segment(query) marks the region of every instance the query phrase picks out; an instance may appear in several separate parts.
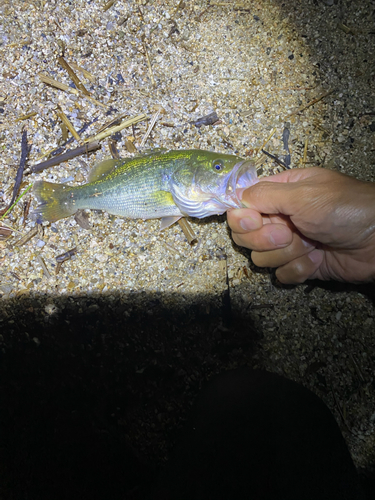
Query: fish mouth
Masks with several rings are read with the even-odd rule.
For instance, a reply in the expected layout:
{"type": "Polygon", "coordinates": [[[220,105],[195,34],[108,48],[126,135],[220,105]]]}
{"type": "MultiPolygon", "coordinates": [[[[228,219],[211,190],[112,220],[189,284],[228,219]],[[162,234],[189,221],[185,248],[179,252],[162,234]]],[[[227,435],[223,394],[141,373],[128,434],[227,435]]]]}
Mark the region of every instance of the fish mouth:
{"type": "Polygon", "coordinates": [[[258,182],[256,168],[252,160],[244,160],[236,164],[226,180],[226,185],[225,196],[229,205],[234,208],[240,208],[244,206],[238,196],[238,191],[248,188],[258,182]]]}

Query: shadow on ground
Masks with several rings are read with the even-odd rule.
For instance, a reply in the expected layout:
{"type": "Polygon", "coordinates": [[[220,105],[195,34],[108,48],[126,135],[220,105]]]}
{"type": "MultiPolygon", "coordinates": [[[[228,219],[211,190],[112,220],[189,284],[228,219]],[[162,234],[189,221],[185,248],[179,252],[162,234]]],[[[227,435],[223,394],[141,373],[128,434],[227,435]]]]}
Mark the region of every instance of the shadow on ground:
{"type": "Polygon", "coordinates": [[[114,294],[106,297],[72,297],[53,299],[46,297],[25,297],[8,301],[1,319],[2,345],[0,371],[0,472],[1,476],[0,497],[6,499],[62,499],[145,498],[159,465],[164,462],[187,411],[203,380],[224,369],[247,363],[251,356],[257,336],[249,320],[229,317],[228,305],[214,304],[204,297],[197,297],[184,308],[173,306],[174,296],[135,294],[128,300],[114,294]]]}

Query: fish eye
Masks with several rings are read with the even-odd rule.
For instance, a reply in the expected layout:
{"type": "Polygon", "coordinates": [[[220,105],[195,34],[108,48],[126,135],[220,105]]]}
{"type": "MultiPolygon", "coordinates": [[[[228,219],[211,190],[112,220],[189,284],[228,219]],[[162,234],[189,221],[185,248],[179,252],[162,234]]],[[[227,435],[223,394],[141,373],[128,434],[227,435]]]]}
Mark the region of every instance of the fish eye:
{"type": "Polygon", "coordinates": [[[215,160],[213,163],[213,167],[215,171],[219,172],[223,170],[224,169],[224,165],[223,165],[222,161],[218,160],[215,160]]]}

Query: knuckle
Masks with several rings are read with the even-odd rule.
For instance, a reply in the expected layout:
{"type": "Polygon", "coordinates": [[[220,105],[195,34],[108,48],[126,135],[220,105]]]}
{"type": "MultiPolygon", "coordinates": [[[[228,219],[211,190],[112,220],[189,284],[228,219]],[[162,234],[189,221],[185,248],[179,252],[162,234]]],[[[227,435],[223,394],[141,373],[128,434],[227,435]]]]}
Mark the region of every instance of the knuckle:
{"type": "Polygon", "coordinates": [[[303,283],[307,278],[306,266],[304,264],[304,259],[299,259],[295,260],[290,263],[291,272],[293,273],[294,281],[296,283],[303,283]]]}

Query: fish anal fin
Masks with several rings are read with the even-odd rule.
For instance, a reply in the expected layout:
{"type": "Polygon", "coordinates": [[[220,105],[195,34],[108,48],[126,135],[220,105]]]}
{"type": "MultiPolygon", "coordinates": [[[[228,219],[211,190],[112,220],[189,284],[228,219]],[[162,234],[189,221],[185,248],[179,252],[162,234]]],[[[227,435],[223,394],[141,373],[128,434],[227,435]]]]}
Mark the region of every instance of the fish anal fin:
{"type": "Polygon", "coordinates": [[[173,224],[179,220],[183,216],[166,216],[161,219],[160,231],[164,230],[165,229],[173,224]]]}

